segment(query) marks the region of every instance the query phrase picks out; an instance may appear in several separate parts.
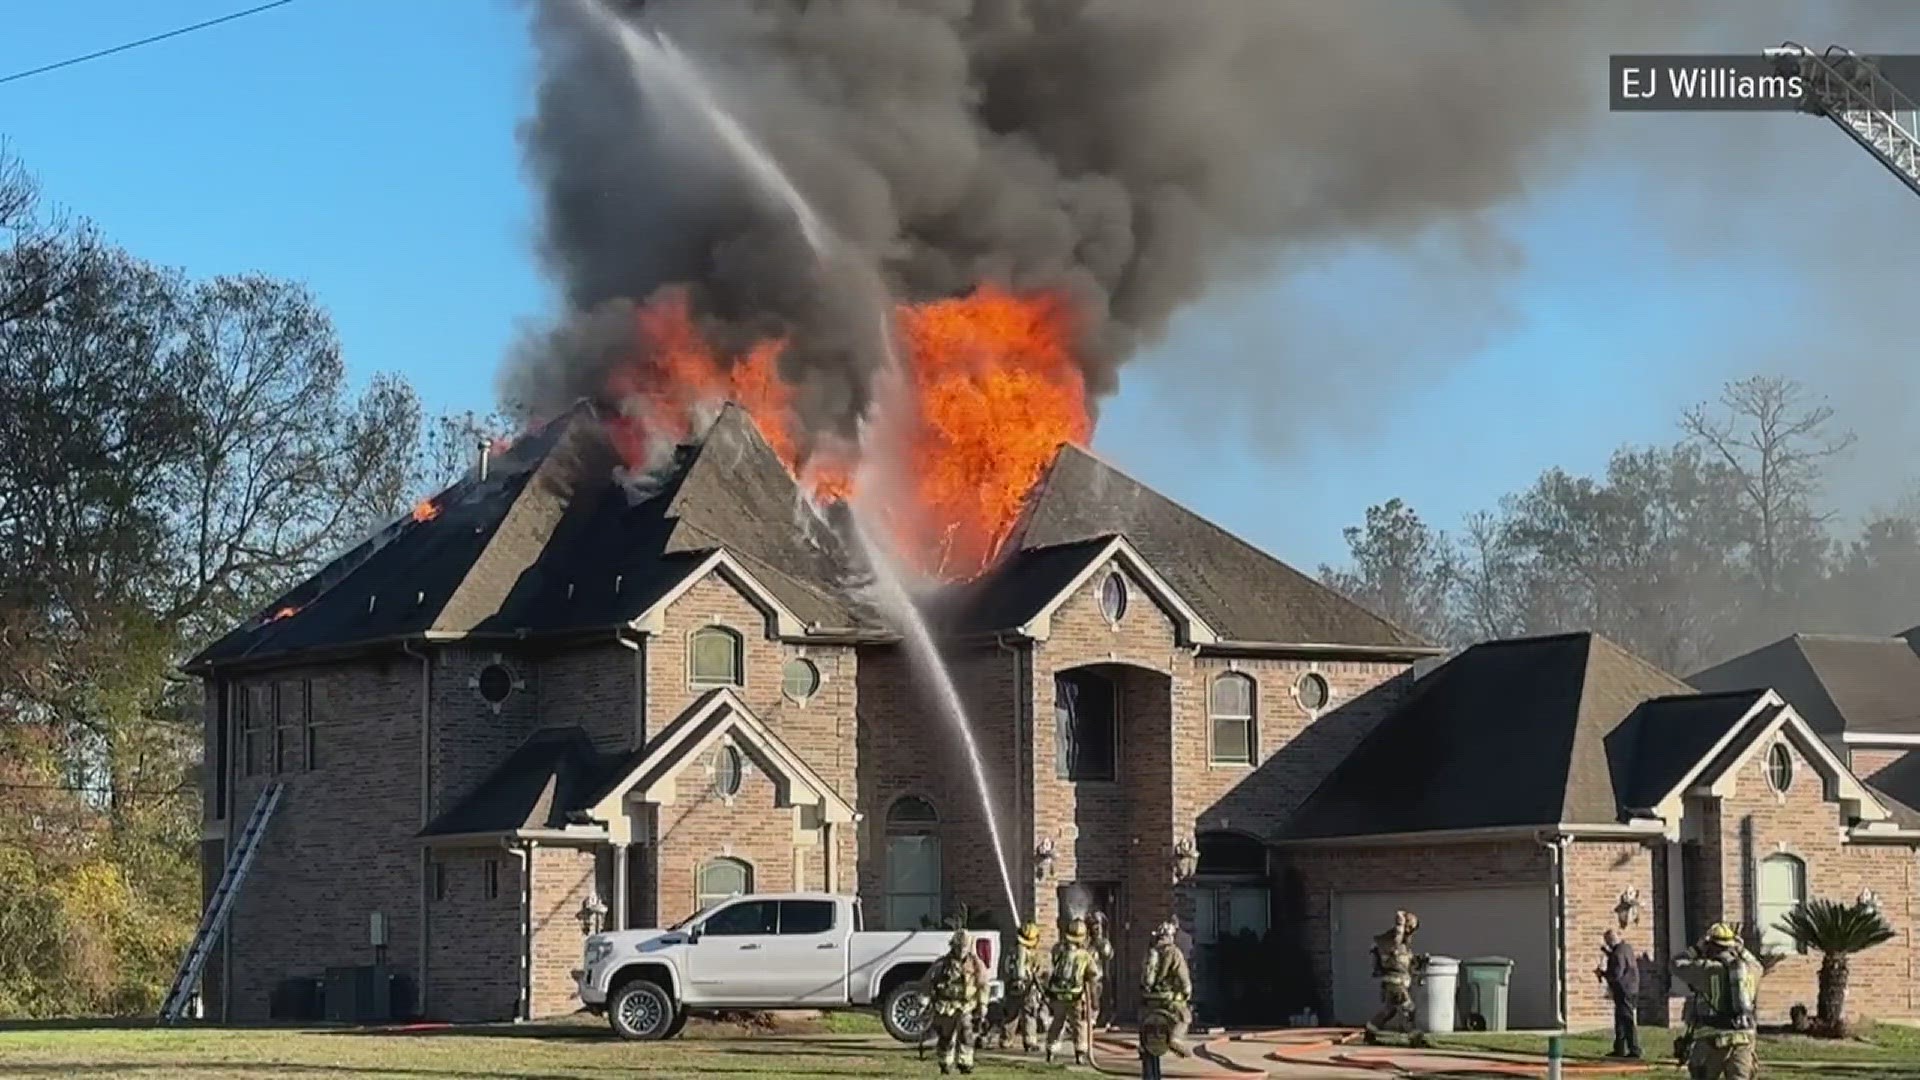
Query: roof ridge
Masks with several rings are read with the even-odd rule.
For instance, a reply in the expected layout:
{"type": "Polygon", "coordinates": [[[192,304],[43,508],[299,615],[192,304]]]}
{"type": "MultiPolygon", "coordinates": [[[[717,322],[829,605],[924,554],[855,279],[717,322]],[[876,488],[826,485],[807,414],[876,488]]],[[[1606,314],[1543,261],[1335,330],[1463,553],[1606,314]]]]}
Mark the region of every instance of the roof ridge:
{"type": "MultiPolygon", "coordinates": [[[[1055,458],[1054,468],[1069,449],[1075,451],[1094,464],[1131,484],[1148,495],[1172,507],[1207,530],[1224,538],[1243,551],[1306,583],[1311,587],[1332,595],[1367,617],[1398,634],[1412,644],[1425,643],[1424,637],[1408,630],[1370,608],[1256,545],[1181,502],[1116,466],[1086,447],[1071,443],[1063,443],[1055,458]]],[[[1048,480],[1054,470],[1050,466],[1048,480]]]]}

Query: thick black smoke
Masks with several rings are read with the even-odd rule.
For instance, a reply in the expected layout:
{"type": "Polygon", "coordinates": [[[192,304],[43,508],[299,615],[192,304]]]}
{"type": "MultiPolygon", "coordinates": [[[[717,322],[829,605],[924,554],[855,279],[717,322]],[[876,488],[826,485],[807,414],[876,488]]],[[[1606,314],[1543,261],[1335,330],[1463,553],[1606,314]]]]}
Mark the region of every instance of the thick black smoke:
{"type": "Polygon", "coordinates": [[[670,283],[691,285],[708,324],[737,336],[792,332],[786,369],[813,427],[843,430],[862,407],[875,363],[870,268],[895,295],[914,300],[960,293],[982,281],[1068,290],[1081,306],[1088,386],[1098,395],[1115,390],[1118,367],[1177,310],[1221,281],[1267,268],[1291,250],[1350,240],[1416,238],[1437,223],[1466,224],[1468,258],[1477,216],[1526,190],[1551,134],[1598,99],[1597,88],[1578,84],[1564,49],[1518,25],[1537,6],[1296,0],[666,0],[620,6],[620,18],[662,31],[698,64],[730,111],[770,151],[851,252],[833,269],[818,266],[794,228],[677,109],[652,107],[626,55],[582,0],[541,0],[532,6],[542,83],[523,141],[544,198],[543,253],[563,286],[569,313],[554,333],[527,344],[507,371],[506,396],[535,412],[603,389],[606,366],[632,346],[626,307],[670,283]]]}

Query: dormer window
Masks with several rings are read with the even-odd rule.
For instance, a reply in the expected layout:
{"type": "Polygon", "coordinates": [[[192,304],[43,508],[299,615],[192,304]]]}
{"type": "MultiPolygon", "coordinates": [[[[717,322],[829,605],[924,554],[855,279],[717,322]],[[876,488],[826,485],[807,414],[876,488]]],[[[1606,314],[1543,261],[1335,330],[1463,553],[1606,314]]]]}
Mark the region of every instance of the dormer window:
{"type": "Polygon", "coordinates": [[[1104,617],[1111,623],[1118,623],[1125,614],[1129,599],[1127,586],[1124,576],[1116,570],[1108,573],[1101,583],[1099,596],[1100,608],[1104,617]]]}
{"type": "Polygon", "coordinates": [[[739,634],[725,626],[711,625],[695,631],[690,642],[691,682],[703,686],[743,686],[743,640],[739,634]]]}

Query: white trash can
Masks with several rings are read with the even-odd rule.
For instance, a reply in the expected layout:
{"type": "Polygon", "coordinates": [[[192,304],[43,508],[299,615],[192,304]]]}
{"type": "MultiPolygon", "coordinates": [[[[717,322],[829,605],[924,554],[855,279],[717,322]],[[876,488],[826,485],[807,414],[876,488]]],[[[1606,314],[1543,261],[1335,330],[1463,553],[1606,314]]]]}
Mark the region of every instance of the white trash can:
{"type": "Polygon", "coordinates": [[[1417,1030],[1426,1033],[1444,1034],[1454,1032],[1459,968],[1458,958],[1439,956],[1430,956],[1427,963],[1417,976],[1413,990],[1417,1030]]]}

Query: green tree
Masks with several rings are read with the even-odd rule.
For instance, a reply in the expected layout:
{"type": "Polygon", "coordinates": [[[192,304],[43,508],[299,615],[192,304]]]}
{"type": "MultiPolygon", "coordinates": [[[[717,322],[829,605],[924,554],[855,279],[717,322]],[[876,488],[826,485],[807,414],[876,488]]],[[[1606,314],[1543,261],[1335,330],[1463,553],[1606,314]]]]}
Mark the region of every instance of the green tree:
{"type": "Polygon", "coordinates": [[[1893,939],[1897,935],[1876,909],[1864,903],[1847,903],[1815,899],[1795,909],[1782,918],[1778,928],[1792,936],[1796,943],[1821,954],[1818,982],[1816,1018],[1822,1029],[1833,1034],[1843,1033],[1851,957],[1893,939]]]}
{"type": "Polygon", "coordinates": [[[1414,509],[1396,497],[1383,504],[1367,507],[1364,525],[1345,528],[1343,534],[1352,560],[1349,568],[1320,567],[1321,580],[1384,617],[1429,640],[1440,641],[1450,638],[1452,617],[1450,598],[1456,575],[1453,553],[1445,536],[1431,530],[1414,509]]]}
{"type": "Polygon", "coordinates": [[[301,286],[253,275],[197,281],[151,265],[46,212],[24,170],[0,154],[0,416],[0,653],[0,915],[0,1013],[90,1013],[150,1010],[190,934],[198,909],[194,772],[200,744],[198,688],[176,675],[184,656],[375,526],[404,511],[441,467],[424,437],[420,406],[406,383],[383,376],[353,387],[327,314],[301,286]]]}

